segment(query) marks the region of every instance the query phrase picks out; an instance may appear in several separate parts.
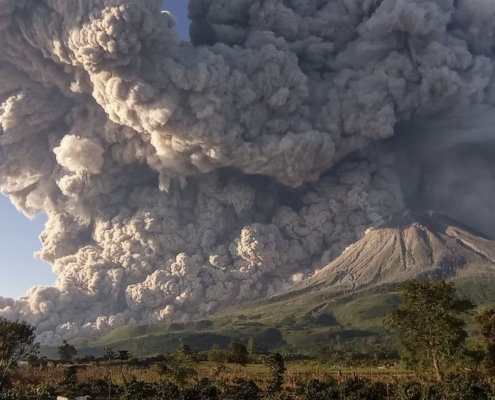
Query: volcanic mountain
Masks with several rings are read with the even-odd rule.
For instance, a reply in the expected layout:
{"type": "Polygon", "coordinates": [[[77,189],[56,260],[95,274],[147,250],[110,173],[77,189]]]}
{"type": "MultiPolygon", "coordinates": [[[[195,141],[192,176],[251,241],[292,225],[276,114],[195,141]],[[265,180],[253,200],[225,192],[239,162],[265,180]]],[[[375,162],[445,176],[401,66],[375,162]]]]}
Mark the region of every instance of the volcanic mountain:
{"type": "Polygon", "coordinates": [[[185,324],[159,324],[147,326],[125,326],[100,339],[84,343],[83,347],[98,348],[110,345],[130,348],[136,354],[149,354],[167,349],[172,350],[184,340],[196,347],[206,350],[216,343],[228,344],[230,340],[245,340],[248,336],[269,349],[285,344],[298,349],[310,349],[340,340],[351,341],[383,335],[382,318],[399,303],[393,287],[396,282],[412,279],[453,279],[461,296],[472,299],[477,305],[494,304],[495,292],[492,288],[495,276],[495,241],[448,217],[433,213],[424,215],[416,216],[408,214],[390,220],[378,228],[369,230],[364,237],[349,247],[336,259],[310,278],[298,283],[284,293],[265,299],[239,305],[222,311],[203,321],[195,321],[185,324]]]}
{"type": "Polygon", "coordinates": [[[442,279],[488,275],[495,276],[495,241],[448,217],[431,212],[415,218],[411,213],[392,219],[379,227],[368,231],[364,237],[350,246],[336,259],[318,272],[312,277],[295,285],[290,291],[317,291],[354,292],[363,289],[385,284],[389,284],[411,279],[442,279]]]}

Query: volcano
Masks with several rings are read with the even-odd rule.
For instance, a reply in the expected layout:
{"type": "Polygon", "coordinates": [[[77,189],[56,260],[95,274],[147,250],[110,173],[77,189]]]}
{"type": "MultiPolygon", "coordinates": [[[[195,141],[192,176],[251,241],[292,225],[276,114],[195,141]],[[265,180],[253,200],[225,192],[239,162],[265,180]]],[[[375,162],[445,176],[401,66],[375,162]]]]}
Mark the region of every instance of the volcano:
{"type": "Polygon", "coordinates": [[[341,255],[310,278],[295,285],[290,291],[322,290],[340,292],[354,292],[364,289],[414,279],[444,279],[477,276],[495,276],[495,241],[446,216],[431,212],[425,215],[415,216],[407,214],[394,218],[377,228],[369,230],[365,236],[344,250],[341,255]]]}
{"type": "MultiPolygon", "coordinates": [[[[296,284],[283,293],[267,298],[234,306],[213,315],[210,320],[194,321],[187,325],[188,341],[205,350],[218,341],[228,342],[246,337],[247,330],[257,342],[276,348],[282,340],[294,348],[311,350],[317,346],[330,343],[338,337],[347,341],[357,340],[384,335],[382,318],[401,301],[394,292],[394,286],[397,282],[413,279],[431,280],[436,279],[447,279],[454,282],[461,296],[471,299],[480,306],[491,304],[495,301],[495,293],[492,289],[495,276],[495,241],[463,224],[451,218],[435,213],[417,215],[406,214],[391,219],[377,228],[369,230],[361,239],[345,249],[341,255],[310,278],[296,284]],[[267,331],[274,335],[268,338],[267,331]]],[[[165,324],[144,327],[124,326],[98,341],[88,343],[88,347],[114,344],[117,337],[121,346],[129,347],[139,354],[145,346],[137,346],[136,335],[150,343],[147,348],[162,349],[166,342],[171,351],[178,342],[173,340],[184,340],[185,331],[177,331],[165,324]]]]}

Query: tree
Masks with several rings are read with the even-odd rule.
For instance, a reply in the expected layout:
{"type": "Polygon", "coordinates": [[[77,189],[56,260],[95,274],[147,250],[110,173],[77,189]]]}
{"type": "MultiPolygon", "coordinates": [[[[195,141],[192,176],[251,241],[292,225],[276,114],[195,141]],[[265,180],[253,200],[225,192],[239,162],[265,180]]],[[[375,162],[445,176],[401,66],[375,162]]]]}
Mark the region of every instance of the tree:
{"type": "Polygon", "coordinates": [[[208,351],[207,358],[208,356],[208,361],[216,363],[225,363],[227,359],[227,355],[225,351],[221,349],[220,345],[216,344],[214,344],[211,349],[212,350],[208,351]]]}
{"type": "Polygon", "coordinates": [[[103,356],[105,360],[110,361],[114,360],[118,357],[116,351],[109,347],[105,347],[103,348],[104,354],[103,356]]]}
{"type": "Polygon", "coordinates": [[[478,325],[480,336],[481,334],[483,347],[486,355],[486,362],[488,367],[491,368],[495,367],[495,309],[491,308],[487,308],[480,311],[476,314],[474,319],[476,324],[478,325]]]}
{"type": "Polygon", "coordinates": [[[58,354],[60,359],[65,362],[71,362],[76,355],[77,351],[74,346],[70,345],[66,340],[64,340],[61,346],[58,347],[58,354]]]}
{"type": "Polygon", "coordinates": [[[132,356],[130,352],[126,350],[119,350],[116,354],[116,358],[121,361],[120,365],[119,366],[121,376],[124,383],[127,383],[127,378],[126,380],[125,372],[130,367],[125,363],[132,358],[132,356]]]}
{"type": "Polygon", "coordinates": [[[265,357],[263,361],[264,364],[269,367],[270,373],[270,381],[268,385],[268,390],[271,392],[280,392],[284,381],[284,375],[286,370],[285,365],[284,358],[278,353],[270,354],[265,357]]]}
{"type": "Polygon", "coordinates": [[[228,349],[228,357],[230,362],[244,366],[245,366],[248,360],[248,352],[245,345],[241,343],[233,341],[229,344],[228,349]]]}
{"type": "Polygon", "coordinates": [[[430,364],[437,380],[442,380],[442,361],[451,361],[464,350],[464,343],[467,336],[465,329],[466,325],[462,317],[475,307],[469,300],[460,300],[455,298],[456,293],[453,284],[442,281],[425,282],[417,281],[400,283],[397,287],[398,294],[402,301],[402,305],[390,312],[385,319],[385,325],[398,331],[399,346],[405,350],[416,362],[424,360],[430,364]]]}
{"type": "Polygon", "coordinates": [[[177,348],[175,352],[175,357],[185,362],[197,362],[198,360],[198,355],[196,349],[194,352],[188,345],[184,344],[180,344],[177,348]]]}
{"type": "Polygon", "coordinates": [[[255,345],[253,337],[250,337],[247,344],[247,350],[250,355],[251,355],[255,354],[256,348],[255,350],[255,345]]]}
{"type": "Polygon", "coordinates": [[[130,352],[126,350],[120,350],[119,349],[117,358],[121,361],[127,361],[132,358],[132,356],[130,352]]]}
{"type": "Polygon", "coordinates": [[[167,356],[164,362],[158,364],[158,370],[160,375],[164,377],[168,377],[171,381],[180,386],[183,386],[187,381],[189,379],[197,376],[197,372],[192,366],[192,360],[187,358],[182,357],[176,354],[167,356]]]}
{"type": "Polygon", "coordinates": [[[0,317],[0,387],[1,387],[10,368],[18,362],[18,361],[31,355],[35,355],[39,353],[39,344],[35,342],[35,328],[26,322],[12,322],[0,317]]]}

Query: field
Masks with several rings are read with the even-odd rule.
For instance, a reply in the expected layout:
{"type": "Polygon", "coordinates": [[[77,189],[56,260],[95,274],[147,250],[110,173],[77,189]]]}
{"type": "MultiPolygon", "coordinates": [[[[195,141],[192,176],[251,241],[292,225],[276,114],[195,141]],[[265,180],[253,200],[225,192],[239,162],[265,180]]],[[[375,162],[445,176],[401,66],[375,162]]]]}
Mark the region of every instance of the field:
{"type": "MultiPolygon", "coordinates": [[[[362,367],[336,368],[331,365],[311,361],[306,363],[296,362],[290,362],[286,363],[285,381],[284,388],[295,389],[298,383],[314,380],[324,381],[335,380],[347,380],[357,376],[364,379],[386,382],[409,379],[415,376],[414,372],[405,369],[399,366],[393,366],[383,369],[376,367],[362,367]]],[[[103,378],[114,385],[119,386],[134,379],[141,382],[157,384],[163,380],[163,376],[155,364],[145,368],[118,363],[104,363],[82,364],[77,365],[77,382],[93,385],[103,378]]],[[[249,364],[245,366],[229,363],[222,364],[220,369],[219,364],[210,362],[199,362],[193,366],[197,374],[191,382],[198,381],[204,378],[214,379],[224,385],[234,385],[237,379],[252,380],[262,389],[266,389],[270,378],[269,366],[260,364],[249,364]]],[[[31,366],[18,370],[14,376],[14,380],[22,381],[26,387],[39,385],[45,383],[55,387],[61,383],[63,372],[67,365],[60,364],[47,367],[31,366]]]]}

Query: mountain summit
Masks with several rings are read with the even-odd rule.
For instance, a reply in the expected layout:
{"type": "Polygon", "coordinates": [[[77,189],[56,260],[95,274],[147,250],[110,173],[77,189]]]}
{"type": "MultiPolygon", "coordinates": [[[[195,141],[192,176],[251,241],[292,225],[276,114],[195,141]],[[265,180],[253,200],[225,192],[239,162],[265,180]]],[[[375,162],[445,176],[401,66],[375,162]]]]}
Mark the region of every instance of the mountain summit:
{"type": "Polygon", "coordinates": [[[409,214],[394,218],[377,228],[371,230],[361,239],[347,248],[339,257],[318,272],[312,277],[295,285],[290,291],[309,289],[342,292],[352,292],[371,287],[413,279],[446,279],[454,277],[461,277],[485,275],[495,275],[495,241],[446,216],[430,212],[426,215],[416,216],[409,214]]]}

